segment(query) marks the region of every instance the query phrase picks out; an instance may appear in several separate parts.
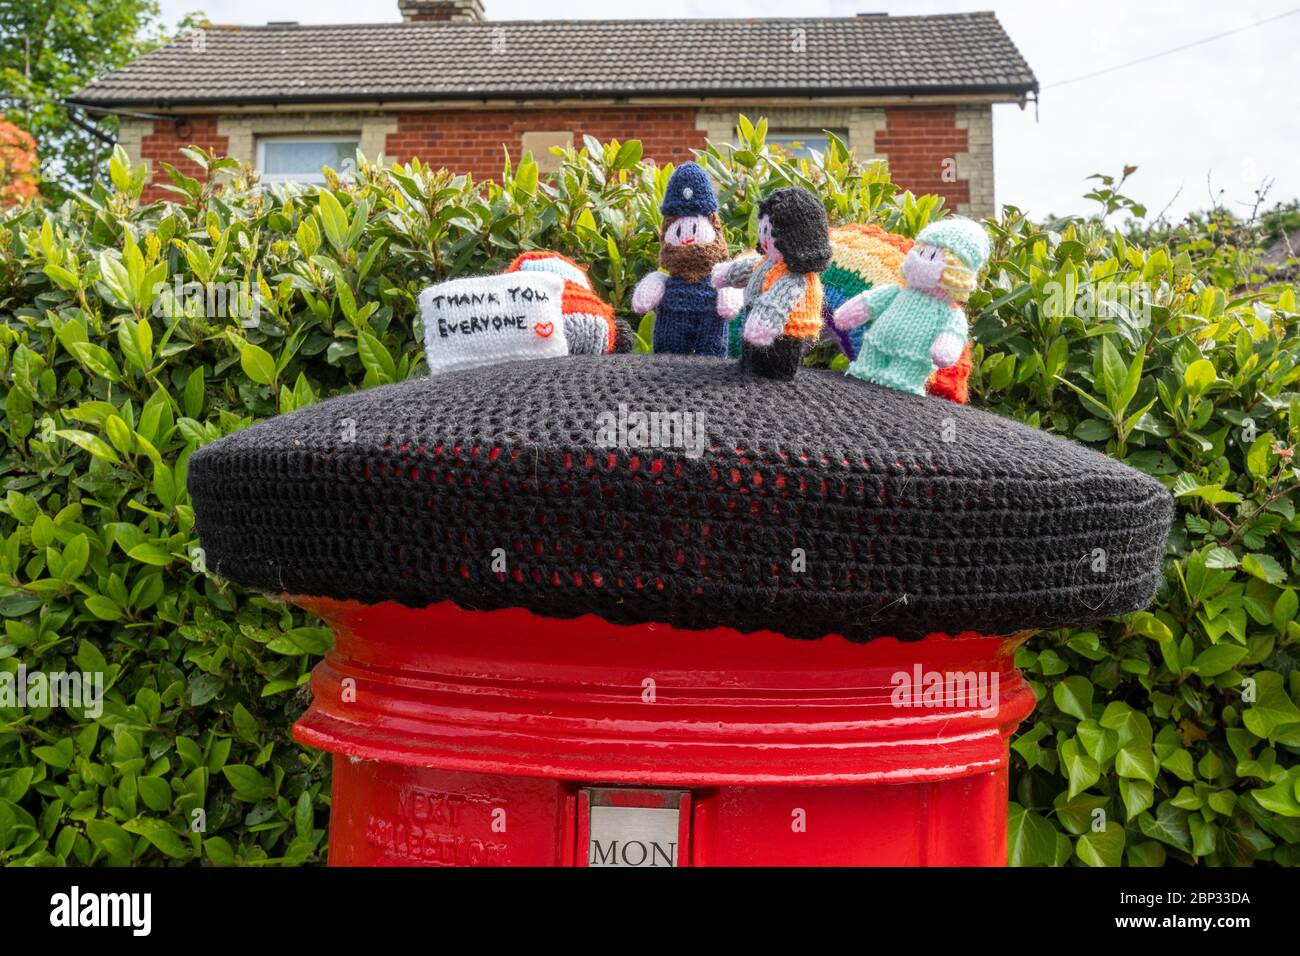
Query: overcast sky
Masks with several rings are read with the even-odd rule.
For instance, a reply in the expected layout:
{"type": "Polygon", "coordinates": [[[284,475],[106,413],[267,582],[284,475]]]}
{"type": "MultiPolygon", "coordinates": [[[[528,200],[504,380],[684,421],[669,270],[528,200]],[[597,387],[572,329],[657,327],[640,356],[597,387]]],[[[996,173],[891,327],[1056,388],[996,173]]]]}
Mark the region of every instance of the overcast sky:
{"type": "MultiPolygon", "coordinates": [[[[803,16],[849,16],[859,12],[887,12],[894,15],[994,10],[1043,86],[1039,107],[995,106],[996,197],[1039,214],[1087,211],[1085,178],[1093,172],[1117,172],[1125,163],[1140,167],[1126,191],[1156,213],[1168,204],[1171,217],[1209,205],[1207,178],[1233,208],[1248,211],[1255,190],[1264,178],[1276,179],[1269,201],[1300,198],[1300,111],[1294,90],[1300,46],[1300,13],[1095,78],[1067,81],[1300,9],[1296,0],[1096,0],[1047,3],[1042,0],[802,0],[795,9],[803,16]]],[[[545,9],[523,0],[483,0],[491,20],[631,17],[790,16],[790,0],[737,0],[728,4],[681,0],[564,0],[545,9]]],[[[398,20],[397,0],[160,0],[168,22],[199,8],[215,23],[259,24],[271,20],[328,23],[398,20]]]]}

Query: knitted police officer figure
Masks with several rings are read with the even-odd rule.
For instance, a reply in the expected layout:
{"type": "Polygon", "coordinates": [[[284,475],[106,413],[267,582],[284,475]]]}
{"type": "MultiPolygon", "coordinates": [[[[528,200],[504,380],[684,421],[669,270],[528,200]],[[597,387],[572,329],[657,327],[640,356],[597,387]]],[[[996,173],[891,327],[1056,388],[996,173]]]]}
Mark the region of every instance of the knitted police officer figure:
{"type": "Polygon", "coordinates": [[[692,161],[679,166],[671,175],[661,207],[662,215],[660,263],[666,272],[655,271],[645,276],[634,289],[631,308],[639,315],[654,310],[653,352],[672,353],[725,357],[727,353],[727,324],[739,312],[740,296],[732,290],[718,290],[708,281],[712,267],[727,258],[728,253],[714,188],[704,169],[692,161]]]}
{"type": "Polygon", "coordinates": [[[816,342],[822,327],[823,290],[819,274],[831,261],[828,218],[820,199],[798,186],[777,189],[759,203],[758,252],[715,266],[710,279],[715,287],[744,287],[745,318],[742,333],[740,364],[761,376],[779,379],[793,379],[806,351],[816,342]]]}
{"type": "Polygon", "coordinates": [[[932,372],[958,364],[968,339],[967,320],[962,307],[975,288],[977,276],[989,257],[990,241],[982,225],[967,219],[952,217],[924,227],[900,268],[907,287],[879,285],[848,300],[834,313],[834,326],[843,333],[867,323],[857,355],[847,371],[852,376],[900,390],[923,395],[932,372]]]}

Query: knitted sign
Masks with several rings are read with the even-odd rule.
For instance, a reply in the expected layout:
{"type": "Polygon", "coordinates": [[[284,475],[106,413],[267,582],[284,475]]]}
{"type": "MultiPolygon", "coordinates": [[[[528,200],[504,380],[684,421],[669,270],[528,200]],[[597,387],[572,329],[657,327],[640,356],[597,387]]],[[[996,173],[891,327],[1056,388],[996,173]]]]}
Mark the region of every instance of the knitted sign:
{"type": "Polygon", "coordinates": [[[494,276],[460,278],[432,286],[420,294],[419,301],[424,330],[426,359],[431,375],[523,359],[539,359],[569,354],[562,307],[565,280],[557,274],[515,272],[494,276]]]}

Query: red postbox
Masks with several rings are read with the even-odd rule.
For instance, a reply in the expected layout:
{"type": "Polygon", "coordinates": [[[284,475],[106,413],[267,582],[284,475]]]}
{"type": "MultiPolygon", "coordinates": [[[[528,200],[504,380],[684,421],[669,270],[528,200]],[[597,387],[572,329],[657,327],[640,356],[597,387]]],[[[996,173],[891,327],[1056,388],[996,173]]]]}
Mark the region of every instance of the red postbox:
{"type": "Polygon", "coordinates": [[[659,625],[618,626],[590,616],[561,622],[520,610],[468,611],[446,602],[423,609],[304,598],[297,601],[330,622],[338,642],[313,676],[313,705],[293,729],[296,740],[335,753],[331,863],[349,865],[794,865],[825,864],[1000,865],[1006,861],[1007,737],[1033,707],[1033,694],[1012,663],[1018,639],[974,635],[852,644],[838,637],[804,643],[774,633],[686,632],[659,625]]]}
{"type": "Polygon", "coordinates": [[[313,675],[313,700],[293,736],[334,754],[330,863],[342,865],[1000,865],[1006,862],[1008,738],[1034,702],[1012,659],[1025,633],[1145,606],[1157,582],[1172,504],[1160,483],[1093,452],[977,410],[811,371],[788,383],[756,379],[717,359],[617,357],[536,361],[420,379],[331,400],[224,438],[192,456],[188,477],[208,566],[233,580],[280,593],[329,621],[337,642],[313,675]],[[682,448],[644,447],[622,429],[631,402],[702,414],[700,441],[682,448]],[[618,408],[618,435],[598,431],[593,409],[618,408]]]}

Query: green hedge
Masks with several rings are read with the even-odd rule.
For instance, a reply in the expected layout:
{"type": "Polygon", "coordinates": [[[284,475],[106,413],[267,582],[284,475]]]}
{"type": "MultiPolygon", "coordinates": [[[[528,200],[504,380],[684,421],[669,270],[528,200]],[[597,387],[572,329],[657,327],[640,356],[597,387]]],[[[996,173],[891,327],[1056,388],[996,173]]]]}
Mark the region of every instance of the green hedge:
{"type": "MultiPolygon", "coordinates": [[[[416,293],[433,279],[500,268],[522,248],[553,248],[590,263],[597,286],[621,309],[656,256],[657,206],[668,172],[641,162],[639,143],[587,143],[545,178],[528,157],[494,185],[422,167],[362,168],[353,183],[293,194],[261,192],[233,162],[191,151],[207,175],[199,182],[174,172],[175,201],[140,206],[143,171],[114,158],[110,184],[58,207],[9,211],[0,218],[0,339],[5,409],[0,464],[7,493],[0,515],[0,669],[104,672],[109,685],[102,713],[0,706],[0,863],[315,863],[324,860],[328,761],[290,741],[288,728],[304,707],[308,672],[330,639],[319,623],[277,601],[243,591],[205,573],[184,484],[187,458],[200,444],[326,396],[424,373],[414,326],[416,293]],[[196,302],[170,303],[176,282],[244,282],[257,299],[257,322],[210,314],[196,302]]],[[[1300,862],[1300,680],[1296,656],[1297,471],[1289,455],[1300,432],[1295,293],[1259,286],[1245,254],[1209,234],[1183,235],[1149,248],[1083,219],[1047,232],[1010,209],[999,224],[989,279],[973,301],[977,402],[1106,451],[1166,480],[1180,501],[1164,587],[1153,610],[1086,631],[1040,633],[1019,657],[1041,703],[1013,743],[1012,863],[1300,862]]],[[[909,235],[943,212],[941,200],[896,193],[882,165],[858,166],[836,140],[821,161],[792,161],[763,145],[763,131],[742,120],[742,149],[704,156],[717,181],[733,249],[753,242],[757,198],[779,185],[799,182],[824,196],[833,221],[878,222],[909,235]]]]}

